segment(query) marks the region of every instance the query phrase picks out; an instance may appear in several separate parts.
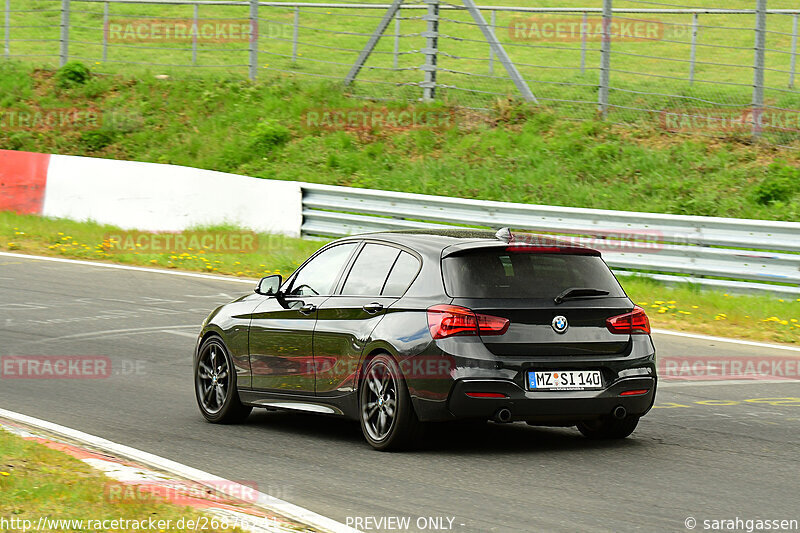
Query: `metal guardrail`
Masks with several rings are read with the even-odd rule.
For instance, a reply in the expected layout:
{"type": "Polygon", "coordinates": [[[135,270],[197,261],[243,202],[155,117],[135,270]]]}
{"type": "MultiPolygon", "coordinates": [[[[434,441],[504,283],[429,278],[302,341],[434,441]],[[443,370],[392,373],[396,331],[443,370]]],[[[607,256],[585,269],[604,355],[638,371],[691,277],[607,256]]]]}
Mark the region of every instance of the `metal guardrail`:
{"type": "Polygon", "coordinates": [[[461,226],[492,228],[509,227],[513,229],[552,234],[601,250],[606,261],[619,275],[643,275],[669,283],[693,283],[706,287],[741,292],[767,292],[785,295],[800,295],[800,223],[616,211],[496,202],[311,184],[302,184],[303,200],[302,235],[334,237],[373,231],[461,226]]]}

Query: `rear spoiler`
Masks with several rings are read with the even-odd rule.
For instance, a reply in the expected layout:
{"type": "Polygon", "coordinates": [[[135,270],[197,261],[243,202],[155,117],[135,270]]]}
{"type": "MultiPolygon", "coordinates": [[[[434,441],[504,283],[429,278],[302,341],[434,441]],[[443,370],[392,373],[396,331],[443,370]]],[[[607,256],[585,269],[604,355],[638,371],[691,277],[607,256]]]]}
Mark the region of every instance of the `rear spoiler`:
{"type": "Polygon", "coordinates": [[[449,246],[442,251],[442,258],[454,255],[458,255],[476,250],[489,250],[506,251],[510,253],[528,253],[561,254],[595,256],[600,257],[601,253],[594,249],[542,236],[542,242],[527,242],[521,241],[499,242],[488,240],[473,241],[460,243],[449,246]]]}

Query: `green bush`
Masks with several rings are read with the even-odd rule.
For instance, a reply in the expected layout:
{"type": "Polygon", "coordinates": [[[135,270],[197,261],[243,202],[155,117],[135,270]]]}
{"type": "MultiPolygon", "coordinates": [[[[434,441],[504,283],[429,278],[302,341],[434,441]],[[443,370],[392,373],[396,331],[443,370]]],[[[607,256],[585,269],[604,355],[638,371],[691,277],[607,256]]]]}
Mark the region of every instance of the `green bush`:
{"type": "Polygon", "coordinates": [[[6,145],[8,149],[15,150],[25,150],[29,145],[32,139],[32,135],[26,132],[17,132],[10,135],[7,140],[6,145]]]}
{"type": "Polygon", "coordinates": [[[767,170],[767,176],[754,188],[754,198],[757,203],[764,205],[768,205],[777,202],[787,202],[800,188],[800,169],[783,164],[779,162],[770,164],[767,170]]]}
{"type": "Polygon", "coordinates": [[[267,120],[258,123],[251,133],[251,149],[259,153],[264,154],[271,152],[275,148],[281,146],[290,140],[291,136],[290,130],[275,120],[267,120]]]}
{"type": "Polygon", "coordinates": [[[88,151],[95,152],[100,150],[111,144],[116,140],[116,136],[114,132],[105,130],[91,130],[81,133],[80,140],[81,145],[88,151]]]}
{"type": "Polygon", "coordinates": [[[90,79],[90,71],[84,64],[78,61],[70,61],[56,71],[55,77],[58,87],[66,89],[85,84],[90,79]]]}

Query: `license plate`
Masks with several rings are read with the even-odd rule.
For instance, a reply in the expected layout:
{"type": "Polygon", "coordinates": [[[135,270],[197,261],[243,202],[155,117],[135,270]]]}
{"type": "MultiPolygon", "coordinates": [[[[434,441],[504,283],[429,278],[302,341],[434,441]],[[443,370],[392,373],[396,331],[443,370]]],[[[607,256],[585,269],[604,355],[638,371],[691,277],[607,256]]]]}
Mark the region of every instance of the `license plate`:
{"type": "Polygon", "coordinates": [[[589,371],[532,371],[528,373],[528,383],[530,389],[545,390],[575,390],[598,389],[602,388],[602,381],[601,372],[596,370],[589,371]]]}

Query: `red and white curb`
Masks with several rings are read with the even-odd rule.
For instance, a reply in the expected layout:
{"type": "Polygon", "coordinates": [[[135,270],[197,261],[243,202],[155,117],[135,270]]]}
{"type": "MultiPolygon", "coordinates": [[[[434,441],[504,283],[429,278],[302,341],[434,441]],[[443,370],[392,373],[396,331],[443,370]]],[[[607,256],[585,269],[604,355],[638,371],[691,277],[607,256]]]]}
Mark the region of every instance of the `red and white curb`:
{"type": "Polygon", "coordinates": [[[258,491],[253,488],[176,462],[171,460],[70,428],[0,408],[0,427],[22,437],[65,452],[79,459],[119,483],[124,497],[126,485],[130,487],[133,494],[168,495],[167,500],[194,508],[214,518],[253,533],[296,533],[300,531],[334,533],[359,533],[357,530],[311,511],[258,491]]]}

